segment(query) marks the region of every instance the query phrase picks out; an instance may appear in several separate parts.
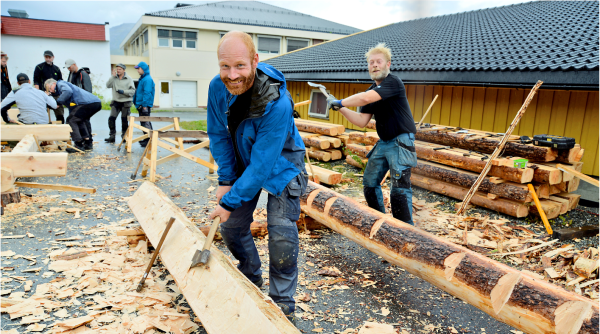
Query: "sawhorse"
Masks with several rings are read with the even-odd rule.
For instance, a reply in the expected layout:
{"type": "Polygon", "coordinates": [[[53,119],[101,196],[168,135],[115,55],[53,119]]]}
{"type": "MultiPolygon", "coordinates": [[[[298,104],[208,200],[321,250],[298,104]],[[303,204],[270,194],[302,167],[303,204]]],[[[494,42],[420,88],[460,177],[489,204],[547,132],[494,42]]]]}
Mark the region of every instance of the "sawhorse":
{"type": "MultiPolygon", "coordinates": [[[[179,117],[163,117],[141,116],[139,117],[129,116],[129,125],[125,139],[126,143],[126,147],[127,153],[132,153],[132,144],[139,141],[149,138],[149,134],[152,130],[142,126],[135,123],[136,121],[143,122],[169,122],[173,123],[166,126],[158,129],[155,131],[163,131],[168,130],[172,128],[176,131],[180,131],[179,117]],[[141,136],[133,139],[133,135],[134,127],[144,132],[145,133],[141,136]]],[[[183,139],[178,137],[176,141],[166,138],[164,140],[173,144],[179,149],[183,149],[183,139]]]]}

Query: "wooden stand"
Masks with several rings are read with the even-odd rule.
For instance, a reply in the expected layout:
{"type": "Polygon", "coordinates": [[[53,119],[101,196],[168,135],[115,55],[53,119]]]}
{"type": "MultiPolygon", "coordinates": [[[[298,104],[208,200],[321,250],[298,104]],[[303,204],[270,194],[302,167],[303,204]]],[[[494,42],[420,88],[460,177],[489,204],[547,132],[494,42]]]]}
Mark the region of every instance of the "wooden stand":
{"type": "MultiPolygon", "coordinates": [[[[125,138],[126,146],[127,153],[131,153],[133,143],[149,138],[151,130],[135,123],[136,121],[141,122],[167,122],[172,124],[170,124],[154,131],[165,131],[171,129],[178,131],[180,130],[179,121],[179,117],[159,117],[143,116],[139,117],[129,116],[129,127],[125,138]],[[144,132],[144,135],[138,137],[133,139],[133,132],[135,128],[136,128],[144,132]]],[[[177,141],[165,140],[174,143],[178,149],[183,149],[183,139],[178,137],[177,141]]]]}
{"type": "Polygon", "coordinates": [[[210,163],[189,153],[204,147],[209,147],[209,142],[207,133],[203,131],[162,131],[154,130],[149,133],[151,138],[148,144],[150,147],[147,151],[146,157],[143,160],[142,177],[146,177],[149,170],[150,174],[148,180],[152,182],[156,181],[156,167],[161,164],[179,157],[182,157],[209,168],[210,175],[219,168],[211,162],[213,162],[212,155],[210,155],[210,163]],[[184,149],[183,149],[183,138],[204,138],[208,140],[184,149]],[[158,147],[166,149],[174,154],[158,159],[158,147]],[[167,143],[176,143],[175,147],[167,143]],[[176,138],[177,141],[169,139],[170,138],[176,138]],[[178,142],[181,142],[181,146],[179,146],[178,142]]]}

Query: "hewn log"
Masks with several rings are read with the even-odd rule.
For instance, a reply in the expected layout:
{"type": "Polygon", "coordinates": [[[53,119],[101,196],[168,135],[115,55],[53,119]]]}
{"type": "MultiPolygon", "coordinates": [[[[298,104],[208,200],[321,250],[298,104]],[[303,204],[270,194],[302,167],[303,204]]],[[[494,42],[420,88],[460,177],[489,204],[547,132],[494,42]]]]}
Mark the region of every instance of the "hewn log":
{"type": "Polygon", "coordinates": [[[54,141],[58,140],[62,141],[69,140],[71,129],[70,125],[23,125],[19,126],[9,125],[2,125],[0,128],[0,137],[2,141],[20,141],[26,134],[34,135],[39,141],[54,141]]]}
{"type": "Polygon", "coordinates": [[[362,169],[365,168],[368,161],[368,159],[366,159],[358,157],[361,161],[361,162],[356,161],[355,158],[356,156],[351,155],[347,155],[346,158],[346,162],[351,165],[358,168],[362,169]]]}
{"type": "MultiPolygon", "coordinates": [[[[328,228],[310,217],[306,216],[307,217],[302,218],[296,222],[299,231],[304,231],[305,228],[310,231],[315,230],[320,230],[328,228]]],[[[253,237],[262,237],[268,235],[268,224],[266,220],[264,221],[255,221],[251,223],[250,227],[251,233],[253,237]]],[[[210,226],[200,226],[199,228],[202,233],[206,236],[209,234],[210,226]]],[[[221,240],[222,238],[219,229],[214,236],[214,240],[221,240]]]]}
{"type": "Polygon", "coordinates": [[[558,184],[563,181],[563,173],[559,169],[549,166],[541,164],[531,164],[534,171],[533,181],[539,183],[547,183],[551,185],[558,184]]]}
{"type": "Polygon", "coordinates": [[[15,203],[19,203],[21,198],[20,193],[20,191],[13,188],[12,188],[7,191],[0,194],[1,198],[1,206],[5,208],[8,204],[15,203]]]}
{"type": "Polygon", "coordinates": [[[160,252],[161,260],[170,273],[192,309],[208,333],[301,333],[286,318],[277,305],[267,297],[237,269],[230,259],[213,245],[207,266],[189,269],[194,253],[204,245],[205,236],[166,195],[150,182],[144,182],[129,200],[130,207],[152,244],[156,245],[161,237],[170,217],[174,217],[175,221],[165,239],[160,252]]]}
{"type": "Polygon", "coordinates": [[[7,167],[1,167],[1,183],[0,181],[1,188],[1,192],[5,192],[13,187],[15,182],[15,177],[12,169],[7,167]]]}
{"type": "Polygon", "coordinates": [[[580,152],[581,148],[579,144],[574,144],[576,145],[572,148],[568,150],[558,150],[557,158],[555,160],[556,162],[561,163],[567,163],[572,164],[580,161],[580,156],[578,160],[578,153],[580,152]]]}
{"type": "MultiPolygon", "coordinates": [[[[541,203],[542,208],[548,219],[553,219],[559,216],[560,214],[561,208],[561,204],[559,203],[548,200],[540,200],[540,205],[541,203]]],[[[529,213],[533,214],[537,216],[540,216],[539,212],[537,208],[533,202],[529,207],[529,213]]]]}
{"type": "MultiPolygon", "coordinates": [[[[484,207],[491,210],[496,211],[519,218],[526,217],[528,214],[528,206],[524,204],[525,203],[502,198],[498,198],[494,200],[488,198],[486,194],[481,192],[476,192],[471,201],[473,204],[484,207]]],[[[446,182],[430,178],[417,174],[411,174],[411,184],[431,191],[457,199],[461,201],[470,189],[446,182]]]]}
{"type": "Polygon", "coordinates": [[[567,199],[570,201],[570,210],[571,210],[577,207],[580,199],[582,195],[563,192],[564,193],[557,193],[555,196],[567,199]]]}
{"type": "Polygon", "coordinates": [[[376,122],[375,120],[371,120],[366,126],[365,128],[369,129],[376,130],[376,122]]]}
{"type": "MultiPolygon", "coordinates": [[[[424,131],[418,130],[415,136],[417,140],[429,142],[486,153],[492,153],[499,144],[501,137],[470,138],[465,134],[453,132],[446,132],[437,130],[431,131],[424,131]]],[[[510,156],[517,156],[525,158],[531,161],[552,161],[556,159],[557,152],[547,147],[537,146],[529,144],[524,144],[517,142],[508,142],[502,154],[510,156]]]]}
{"type": "MultiPolygon", "coordinates": [[[[417,166],[412,168],[412,172],[421,175],[465,187],[471,187],[479,175],[470,171],[465,171],[435,163],[419,160],[417,166]]],[[[529,202],[533,200],[526,185],[508,182],[497,184],[490,182],[487,177],[479,187],[479,191],[485,193],[493,194],[504,198],[511,199],[516,201],[529,202]]]]}
{"type": "Polygon", "coordinates": [[[341,139],[340,140],[344,146],[348,144],[353,143],[349,138],[349,135],[343,134],[345,135],[339,135],[335,137],[339,139],[341,139]]]}
{"type": "MultiPolygon", "coordinates": [[[[474,155],[466,156],[462,155],[467,153],[460,153],[459,151],[451,149],[445,150],[434,150],[435,146],[420,142],[416,142],[415,147],[418,158],[434,162],[479,173],[484,169],[486,163],[486,159],[482,160],[474,155]]],[[[506,180],[521,183],[527,183],[532,181],[534,172],[531,168],[520,169],[518,168],[502,166],[492,166],[488,175],[499,177],[506,180]]]]}
{"type": "Polygon", "coordinates": [[[557,328],[573,328],[573,333],[597,333],[599,323],[598,304],[577,294],[566,291],[560,287],[538,279],[465,248],[401,222],[391,217],[360,204],[351,199],[310,182],[306,194],[301,197],[301,207],[306,214],[390,262],[403,268],[412,274],[425,280],[445,291],[480,309],[496,319],[527,333],[542,334],[557,332],[557,328]],[[564,316],[565,309],[571,311],[574,305],[585,311],[580,323],[564,316]],[[507,281],[506,275],[521,275],[516,284],[508,289],[498,285],[507,281]],[[510,295],[504,303],[505,294],[510,295]],[[499,289],[510,291],[493,292],[499,289]]]}
{"type": "Polygon", "coordinates": [[[361,157],[366,158],[366,156],[373,147],[374,146],[365,146],[354,144],[349,144],[345,146],[348,150],[356,154],[361,157]]]}
{"type": "Polygon", "coordinates": [[[38,146],[36,140],[32,134],[22,136],[23,137],[11,152],[0,154],[0,162],[3,167],[12,169],[14,178],[21,177],[61,176],[66,176],[68,153],[46,153],[38,152],[38,146]]]}
{"type": "Polygon", "coordinates": [[[567,213],[570,209],[570,204],[571,206],[570,200],[555,196],[549,196],[548,200],[561,204],[560,214],[562,214],[567,213]]]}
{"type": "MultiPolygon", "coordinates": [[[[341,173],[330,170],[316,166],[312,166],[312,169],[320,182],[325,183],[331,185],[339,184],[343,178],[341,173]]],[[[307,163],[306,170],[312,178],[312,173],[307,163]]]]}
{"type": "Polygon", "coordinates": [[[343,158],[343,154],[341,150],[329,149],[325,151],[328,152],[331,154],[331,160],[334,161],[339,160],[343,158]]]}
{"type": "Polygon", "coordinates": [[[331,153],[324,151],[319,151],[307,150],[307,152],[310,157],[311,158],[326,162],[331,160],[331,153]]]}

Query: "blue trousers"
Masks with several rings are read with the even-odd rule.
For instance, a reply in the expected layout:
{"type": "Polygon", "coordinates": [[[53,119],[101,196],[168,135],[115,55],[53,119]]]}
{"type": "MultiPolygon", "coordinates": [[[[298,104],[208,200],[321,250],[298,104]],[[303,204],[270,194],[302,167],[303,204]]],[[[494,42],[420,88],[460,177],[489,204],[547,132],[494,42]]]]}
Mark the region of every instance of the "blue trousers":
{"type": "MultiPolygon", "coordinates": [[[[269,194],[267,205],[268,241],[270,265],[269,270],[269,285],[270,289],[269,296],[277,303],[283,303],[290,307],[291,312],[295,310],[295,301],[293,297],[296,291],[298,276],[297,262],[299,249],[299,240],[296,222],[299,218],[300,212],[300,204],[299,197],[304,192],[307,183],[306,176],[300,174],[289,183],[280,196],[269,194]]],[[[232,212],[229,219],[220,226],[223,239],[230,252],[239,261],[238,268],[245,276],[253,282],[259,281],[262,275],[260,258],[250,230],[250,225],[253,221],[253,214],[260,195],[260,191],[251,201],[243,203],[243,205],[232,212]]]]}
{"type": "Polygon", "coordinates": [[[390,199],[393,217],[409,224],[414,225],[412,219],[412,192],[410,180],[411,172],[411,167],[417,166],[417,157],[415,151],[414,142],[415,138],[413,133],[404,133],[391,140],[387,141],[379,140],[373,149],[367,154],[368,162],[363,176],[364,196],[369,206],[381,212],[385,213],[385,208],[380,183],[389,169],[390,171],[391,188],[390,195],[390,199]]]}

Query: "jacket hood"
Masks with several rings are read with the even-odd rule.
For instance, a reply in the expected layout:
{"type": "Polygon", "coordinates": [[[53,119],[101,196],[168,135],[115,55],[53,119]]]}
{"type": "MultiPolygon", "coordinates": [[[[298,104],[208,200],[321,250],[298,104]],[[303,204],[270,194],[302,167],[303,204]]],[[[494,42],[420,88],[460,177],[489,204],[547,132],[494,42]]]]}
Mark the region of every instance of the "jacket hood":
{"type": "Polygon", "coordinates": [[[143,69],[144,73],[144,75],[149,75],[150,73],[150,72],[148,64],[142,61],[143,62],[140,62],[137,66],[143,69]]]}

